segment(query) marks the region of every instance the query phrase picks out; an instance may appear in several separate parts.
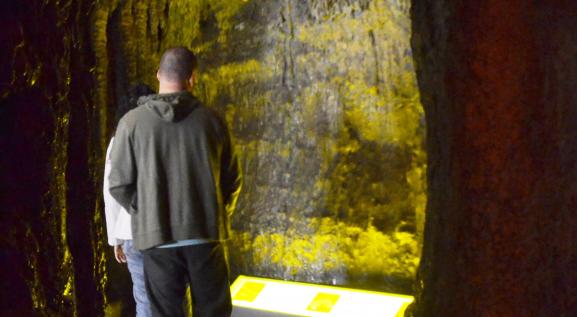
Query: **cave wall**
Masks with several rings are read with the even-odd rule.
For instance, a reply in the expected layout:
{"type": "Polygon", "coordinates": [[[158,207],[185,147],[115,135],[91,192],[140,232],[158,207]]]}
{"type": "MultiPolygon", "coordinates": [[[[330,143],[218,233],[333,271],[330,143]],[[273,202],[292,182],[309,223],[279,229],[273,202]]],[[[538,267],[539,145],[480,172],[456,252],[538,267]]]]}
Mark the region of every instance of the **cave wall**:
{"type": "Polygon", "coordinates": [[[224,1],[109,1],[108,5],[98,5],[94,13],[98,108],[106,109],[112,97],[119,100],[130,83],[142,81],[155,87],[157,63],[164,49],[176,45],[187,45],[197,53],[201,62],[200,79],[194,93],[209,106],[222,114],[231,127],[244,172],[245,183],[232,224],[234,233],[229,249],[233,272],[279,278],[409,292],[418,259],[420,234],[425,202],[424,175],[425,166],[423,113],[419,102],[410,47],[409,1],[388,0],[368,1],[224,1]]]}
{"type": "Polygon", "coordinates": [[[0,13],[5,25],[0,37],[4,49],[0,50],[0,169],[0,228],[0,260],[3,264],[0,313],[14,316],[23,315],[101,316],[112,301],[131,301],[127,273],[111,259],[111,248],[106,245],[100,190],[104,154],[112,129],[116,104],[124,100],[129,85],[140,81],[156,87],[155,71],[163,50],[174,45],[190,46],[201,60],[200,81],[194,94],[225,117],[231,128],[245,174],[245,184],[233,222],[233,238],[227,247],[233,273],[409,293],[418,260],[425,201],[424,120],[417,89],[409,38],[411,29],[408,0],[268,1],[213,0],[183,1],[178,0],[30,1],[0,1],[0,13]]]}
{"type": "Polygon", "coordinates": [[[92,95],[94,88],[93,74],[94,56],[91,44],[91,35],[85,21],[90,19],[92,4],[85,1],[53,2],[47,1],[1,1],[0,14],[4,22],[0,38],[2,43],[0,77],[0,167],[0,227],[0,261],[2,265],[0,293],[0,313],[5,316],[57,315],[62,316],[91,316],[101,311],[104,304],[105,268],[104,241],[98,195],[101,154],[98,144],[100,138],[92,95]]]}
{"type": "Polygon", "coordinates": [[[427,119],[428,201],[423,253],[418,274],[416,304],[410,316],[574,316],[577,312],[577,275],[575,271],[577,256],[576,180],[577,172],[577,90],[573,88],[577,72],[576,48],[577,40],[577,4],[569,1],[434,1],[412,1],[413,42],[419,85],[427,119]]]}

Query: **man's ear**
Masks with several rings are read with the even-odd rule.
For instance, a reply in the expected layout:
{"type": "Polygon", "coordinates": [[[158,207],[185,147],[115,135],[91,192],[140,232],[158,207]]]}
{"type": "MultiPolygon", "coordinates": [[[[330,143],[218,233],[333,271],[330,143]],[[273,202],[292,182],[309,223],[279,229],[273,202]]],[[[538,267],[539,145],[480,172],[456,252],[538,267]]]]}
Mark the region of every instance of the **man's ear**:
{"type": "Polygon", "coordinates": [[[191,76],[188,81],[188,83],[191,89],[194,87],[197,81],[196,71],[195,73],[194,71],[191,75],[191,76]]]}
{"type": "Polygon", "coordinates": [[[160,81],[160,77],[159,70],[157,70],[156,77],[158,81],[160,81]]]}

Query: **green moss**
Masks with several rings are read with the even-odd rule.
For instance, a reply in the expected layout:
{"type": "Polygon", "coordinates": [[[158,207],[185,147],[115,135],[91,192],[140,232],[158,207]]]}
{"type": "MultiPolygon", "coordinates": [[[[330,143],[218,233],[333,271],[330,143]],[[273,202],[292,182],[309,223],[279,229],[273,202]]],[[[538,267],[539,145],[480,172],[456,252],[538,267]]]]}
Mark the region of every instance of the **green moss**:
{"type": "Polygon", "coordinates": [[[228,43],[228,35],[234,23],[235,18],[239,12],[250,0],[214,0],[210,2],[211,8],[215,15],[220,30],[219,41],[222,45],[228,43]]]}
{"type": "Polygon", "coordinates": [[[348,225],[342,222],[336,222],[329,218],[303,220],[296,225],[291,227],[285,232],[262,232],[252,238],[246,233],[239,233],[235,240],[239,244],[232,247],[238,247],[243,256],[250,259],[248,265],[255,267],[260,274],[267,275],[271,272],[284,272],[282,277],[286,279],[297,280],[305,276],[317,276],[330,275],[335,272],[339,272],[356,279],[369,278],[376,276],[386,276],[404,282],[412,280],[418,263],[419,255],[418,242],[413,234],[402,232],[383,233],[371,226],[365,228],[348,225]]]}
{"type": "MultiPolygon", "coordinates": [[[[250,92],[258,92],[254,89],[272,78],[270,71],[266,68],[257,60],[252,59],[239,63],[231,63],[210,69],[200,74],[199,82],[196,88],[196,94],[202,97],[205,103],[209,105],[216,105],[219,97],[226,96],[236,102],[250,101],[262,99],[263,97],[250,92]]],[[[251,106],[250,111],[259,111],[263,102],[251,103],[246,106],[251,106]]]]}

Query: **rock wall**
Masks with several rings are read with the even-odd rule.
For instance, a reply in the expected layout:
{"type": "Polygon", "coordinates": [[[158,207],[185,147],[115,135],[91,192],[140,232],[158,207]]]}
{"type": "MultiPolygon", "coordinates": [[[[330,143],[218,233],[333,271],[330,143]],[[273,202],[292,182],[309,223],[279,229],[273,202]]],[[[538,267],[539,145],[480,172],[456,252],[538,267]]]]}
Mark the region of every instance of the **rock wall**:
{"type": "Polygon", "coordinates": [[[201,61],[200,81],[195,93],[209,106],[223,114],[231,127],[241,159],[246,181],[233,222],[235,236],[229,248],[233,272],[305,281],[351,285],[408,292],[418,256],[418,234],[425,202],[423,180],[425,155],[423,149],[424,125],[410,53],[410,26],[408,1],[128,1],[97,7],[95,15],[99,109],[105,109],[111,95],[120,100],[129,84],[139,80],[156,86],[155,70],[162,50],[175,45],[188,45],[197,53],[201,61]]]}
{"type": "Polygon", "coordinates": [[[1,211],[0,259],[2,266],[0,294],[1,301],[0,312],[6,316],[27,316],[55,314],[63,316],[91,316],[102,311],[106,278],[105,255],[100,203],[98,197],[102,153],[99,144],[98,113],[93,100],[94,83],[93,79],[94,57],[90,32],[85,23],[90,19],[92,4],[86,1],[53,2],[49,1],[1,1],[0,14],[4,23],[0,39],[2,43],[0,77],[0,167],[0,199],[1,211]]]}
{"type": "Polygon", "coordinates": [[[575,266],[577,262],[576,177],[577,94],[573,86],[577,71],[576,53],[577,35],[572,31],[577,27],[576,4],[568,1],[483,1],[469,2],[445,0],[441,1],[413,1],[413,43],[420,89],[427,120],[428,186],[428,204],[423,253],[418,275],[417,303],[411,316],[571,316],[577,313],[575,266]]]}
{"type": "Polygon", "coordinates": [[[200,81],[194,94],[225,117],[231,127],[245,175],[245,184],[233,222],[234,236],[228,247],[233,275],[245,274],[409,293],[419,254],[425,201],[424,121],[418,94],[409,39],[411,30],[408,0],[306,0],[241,0],[2,1],[0,15],[8,22],[1,35],[4,47],[0,72],[0,144],[7,155],[0,156],[1,203],[3,210],[0,225],[8,234],[0,239],[0,255],[9,266],[0,298],[5,299],[0,310],[25,310],[25,315],[54,313],[81,316],[101,315],[109,302],[131,299],[125,270],[111,260],[110,248],[106,244],[100,191],[104,153],[112,130],[116,105],[125,100],[128,86],[139,81],[156,87],[155,73],[160,56],[166,48],[182,44],[193,49],[201,60],[200,81]]]}

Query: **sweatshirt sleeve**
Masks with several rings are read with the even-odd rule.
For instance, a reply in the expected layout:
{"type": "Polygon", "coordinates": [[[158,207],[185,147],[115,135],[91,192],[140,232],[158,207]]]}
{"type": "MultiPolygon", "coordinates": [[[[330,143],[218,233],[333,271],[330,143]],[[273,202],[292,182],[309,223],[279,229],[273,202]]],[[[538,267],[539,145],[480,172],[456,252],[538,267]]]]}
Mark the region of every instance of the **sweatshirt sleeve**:
{"type": "Polygon", "coordinates": [[[228,216],[230,217],[234,211],[241,188],[242,184],[242,177],[238,160],[238,158],[232,145],[230,134],[224,122],[225,138],[221,158],[221,170],[220,177],[221,191],[223,196],[223,200],[228,216]]]}
{"type": "Polygon", "coordinates": [[[122,119],[119,123],[115,136],[110,159],[111,170],[109,177],[109,190],[112,197],[125,209],[132,214],[136,212],[136,184],[137,176],[136,163],[134,153],[133,142],[131,132],[127,126],[126,121],[122,119]]]}

